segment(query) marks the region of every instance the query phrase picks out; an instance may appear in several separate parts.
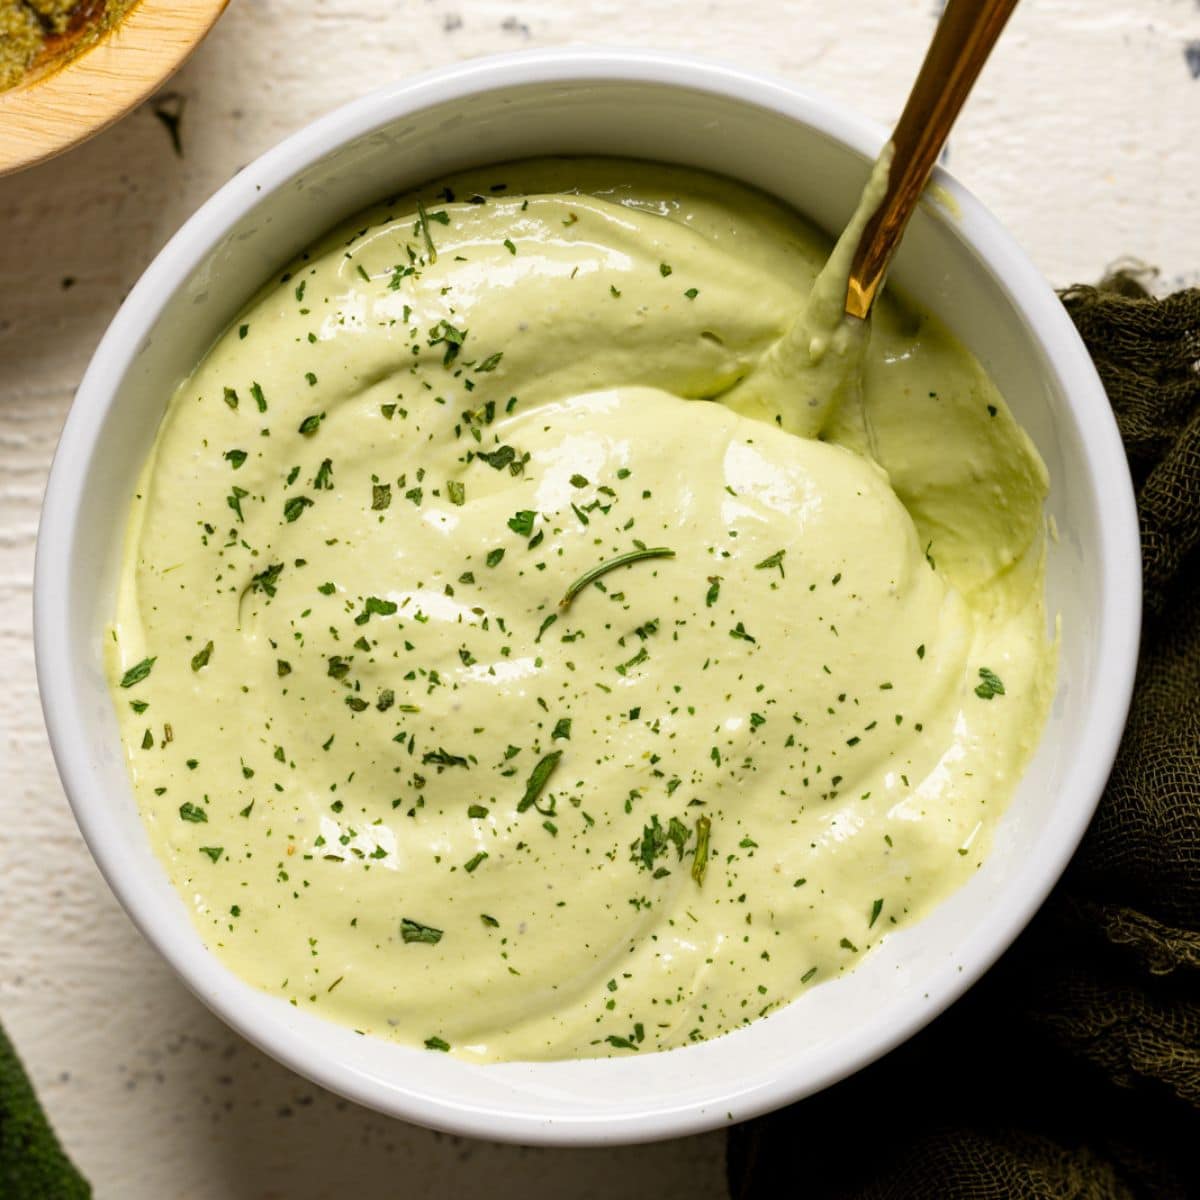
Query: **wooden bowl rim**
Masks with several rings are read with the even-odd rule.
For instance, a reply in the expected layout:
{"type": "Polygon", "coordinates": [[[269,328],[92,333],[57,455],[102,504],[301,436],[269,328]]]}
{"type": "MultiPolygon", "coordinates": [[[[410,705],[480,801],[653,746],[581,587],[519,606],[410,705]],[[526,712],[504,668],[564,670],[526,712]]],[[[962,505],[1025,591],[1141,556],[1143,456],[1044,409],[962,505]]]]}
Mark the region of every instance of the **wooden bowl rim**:
{"type": "Polygon", "coordinates": [[[230,0],[140,0],[93,44],[50,71],[0,93],[0,176],[43,162],[102,131],[147,98],[179,68],[220,17],[230,0]]]}

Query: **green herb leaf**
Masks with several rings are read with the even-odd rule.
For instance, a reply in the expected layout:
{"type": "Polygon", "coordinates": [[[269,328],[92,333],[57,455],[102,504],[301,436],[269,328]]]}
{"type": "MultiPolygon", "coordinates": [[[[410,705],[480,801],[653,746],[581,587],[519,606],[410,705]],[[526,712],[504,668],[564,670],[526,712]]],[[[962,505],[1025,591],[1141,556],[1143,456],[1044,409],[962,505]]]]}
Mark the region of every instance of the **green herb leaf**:
{"type": "Polygon", "coordinates": [[[241,505],[241,500],[250,493],[247,490],[235,485],[231,490],[231,494],[226,497],[227,504],[235,513],[239,522],[244,521],[244,517],[241,505]]]}
{"type": "Polygon", "coordinates": [[[460,481],[456,481],[452,480],[447,482],[446,486],[448,497],[451,503],[456,506],[463,506],[465,502],[465,484],[460,481]]]}
{"type": "MultiPolygon", "coordinates": [[[[418,224],[426,246],[428,262],[432,265],[437,262],[437,252],[429,228],[429,217],[422,202],[419,198],[417,202],[418,214],[418,224]]],[[[447,216],[443,212],[442,216],[447,216]]]]}
{"type": "Polygon", "coordinates": [[[406,943],[438,944],[443,936],[443,931],[408,918],[401,918],[401,938],[406,943]]]}
{"type": "Polygon", "coordinates": [[[230,462],[232,469],[237,470],[243,465],[247,458],[247,452],[239,449],[231,449],[223,455],[224,459],[230,462]]]}
{"type": "Polygon", "coordinates": [[[783,565],[783,560],[787,550],[781,549],[755,565],[755,569],[762,570],[767,569],[778,568],[782,577],[785,576],[783,565]]]}
{"type": "Polygon", "coordinates": [[[304,418],[298,427],[298,432],[305,436],[310,437],[317,432],[324,417],[323,413],[321,414],[312,414],[304,418]]]}
{"type": "Polygon", "coordinates": [[[191,658],[191,669],[196,672],[207,666],[210,660],[214,646],[213,642],[209,640],[206,645],[191,658]]]}
{"type": "Polygon", "coordinates": [[[285,502],[283,511],[287,522],[291,523],[297,520],[305,508],[312,506],[313,502],[308,496],[298,495],[290,498],[285,502]]]}
{"type": "Polygon", "coordinates": [[[498,470],[511,465],[517,455],[515,449],[508,445],[502,445],[492,452],[478,452],[475,457],[498,470]]]}
{"type": "Polygon", "coordinates": [[[218,862],[223,853],[223,847],[200,847],[200,852],[209,857],[214,864],[218,862]]]}
{"type": "Polygon", "coordinates": [[[523,797],[517,807],[517,812],[523,812],[536,803],[547,783],[562,757],[564,751],[556,750],[545,756],[535,766],[528,779],[523,797]]]}
{"type": "Polygon", "coordinates": [[[156,660],[156,656],[144,659],[125,672],[120,682],[121,688],[130,688],[145,679],[150,674],[156,660]]]}
{"type": "Polygon", "coordinates": [[[252,577],[251,584],[251,590],[261,590],[269,597],[274,597],[276,593],[278,580],[284,568],[284,564],[278,563],[269,566],[252,577]]]}
{"type": "Polygon", "coordinates": [[[571,736],[572,718],[567,717],[558,719],[551,734],[551,740],[569,740],[571,736]]]}
{"type": "Polygon", "coordinates": [[[439,748],[438,750],[425,752],[422,759],[423,764],[430,765],[436,765],[440,768],[456,766],[469,769],[469,760],[463,756],[456,755],[439,748]]]}
{"type": "Polygon", "coordinates": [[[427,1038],[424,1042],[425,1048],[437,1051],[448,1052],[451,1048],[450,1044],[438,1036],[434,1036],[427,1038]]]}
{"type": "Polygon", "coordinates": [[[206,823],[208,819],[206,811],[202,808],[190,802],[185,802],[179,808],[179,817],[185,821],[195,823],[206,823]]]}
{"type": "Polygon", "coordinates": [[[528,537],[532,533],[536,517],[535,510],[520,510],[507,520],[507,525],[512,531],[520,536],[528,537]]]}
{"type": "Polygon", "coordinates": [[[1005,687],[997,675],[988,668],[980,668],[978,673],[981,681],[974,690],[976,695],[982,699],[991,700],[995,695],[1005,695],[1005,687]]]}
{"type": "Polygon", "coordinates": [[[707,868],[709,854],[711,825],[710,819],[704,815],[697,819],[696,826],[696,846],[691,871],[692,878],[699,885],[703,884],[707,868]]]}

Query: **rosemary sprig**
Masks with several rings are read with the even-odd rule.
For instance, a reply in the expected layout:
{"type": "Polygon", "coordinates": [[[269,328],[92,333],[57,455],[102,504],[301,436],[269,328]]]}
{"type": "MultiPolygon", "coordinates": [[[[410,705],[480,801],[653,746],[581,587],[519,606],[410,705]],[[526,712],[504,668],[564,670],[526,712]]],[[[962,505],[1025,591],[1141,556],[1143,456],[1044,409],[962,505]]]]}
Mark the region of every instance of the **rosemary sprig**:
{"type": "Polygon", "coordinates": [[[578,593],[602,575],[614,569],[646,559],[675,557],[675,550],[664,547],[645,548],[641,547],[627,552],[597,564],[584,573],[572,583],[559,603],[561,608],[567,608],[578,593]]]}

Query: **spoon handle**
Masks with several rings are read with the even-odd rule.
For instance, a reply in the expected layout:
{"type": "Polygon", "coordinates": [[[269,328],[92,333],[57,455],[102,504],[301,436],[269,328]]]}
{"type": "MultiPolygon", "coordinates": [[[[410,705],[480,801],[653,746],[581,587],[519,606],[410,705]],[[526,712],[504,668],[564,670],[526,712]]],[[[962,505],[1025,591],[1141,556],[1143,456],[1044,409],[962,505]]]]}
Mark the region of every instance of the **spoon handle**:
{"type": "Polygon", "coordinates": [[[851,317],[866,318],[889,263],[959,111],[1018,0],[948,0],[892,138],[893,158],[885,196],[863,231],[850,271],[845,310],[851,317]]]}

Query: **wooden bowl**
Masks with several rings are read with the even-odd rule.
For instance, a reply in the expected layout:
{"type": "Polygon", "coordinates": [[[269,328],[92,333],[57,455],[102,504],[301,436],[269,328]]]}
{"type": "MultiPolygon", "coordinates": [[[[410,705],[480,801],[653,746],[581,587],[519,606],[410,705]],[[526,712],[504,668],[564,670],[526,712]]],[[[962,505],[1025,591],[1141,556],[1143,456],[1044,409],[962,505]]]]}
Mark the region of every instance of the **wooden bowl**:
{"type": "Polygon", "coordinates": [[[67,38],[57,39],[25,78],[13,88],[0,92],[0,176],[34,165],[64,151],[106,128],[148,97],[179,68],[222,13],[229,0],[140,0],[116,23],[88,45],[79,45],[87,36],[86,25],[67,38]]]}

